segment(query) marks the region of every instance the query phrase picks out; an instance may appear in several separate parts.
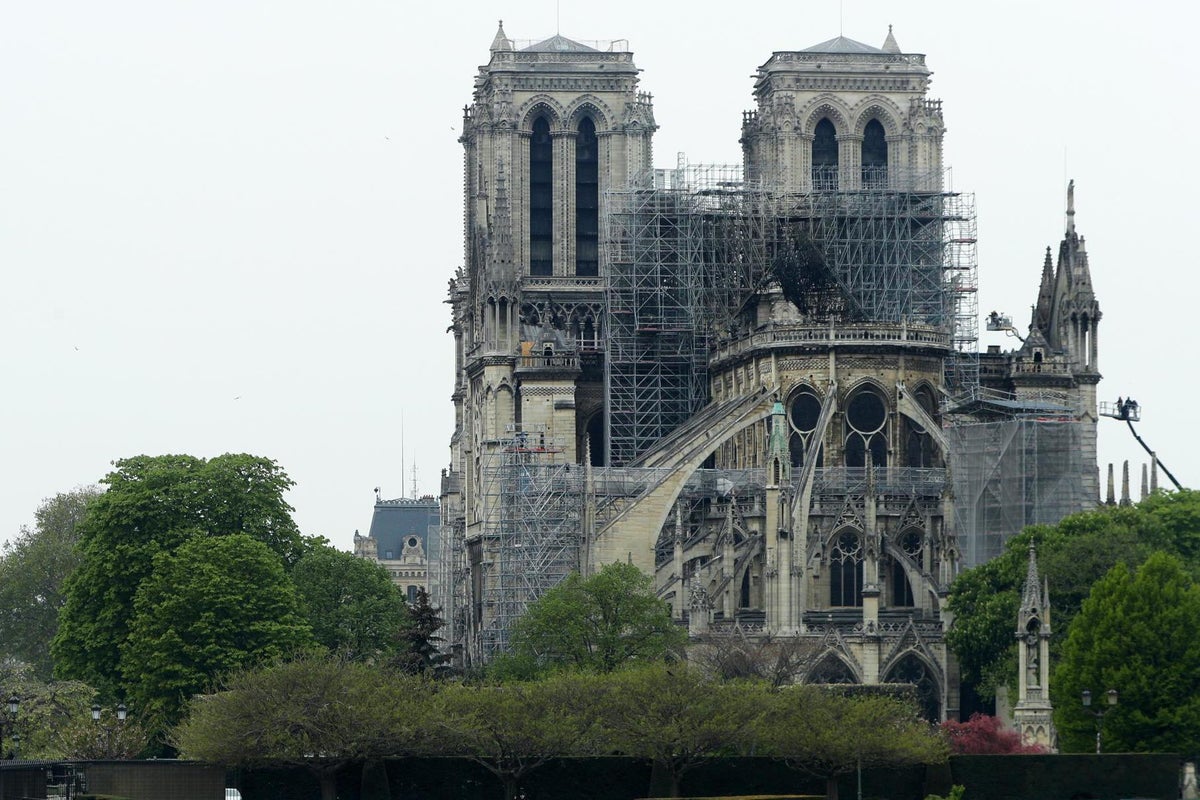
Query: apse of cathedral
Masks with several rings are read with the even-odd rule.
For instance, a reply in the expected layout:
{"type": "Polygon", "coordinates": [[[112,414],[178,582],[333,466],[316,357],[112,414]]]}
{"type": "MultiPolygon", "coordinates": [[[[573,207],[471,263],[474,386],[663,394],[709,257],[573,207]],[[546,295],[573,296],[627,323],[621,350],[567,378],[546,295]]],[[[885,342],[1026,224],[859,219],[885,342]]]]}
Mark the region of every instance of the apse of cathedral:
{"type": "Polygon", "coordinates": [[[731,634],[790,643],[799,655],[794,680],[829,683],[914,683],[931,718],[955,716],[958,704],[956,670],[944,643],[947,589],[959,570],[997,554],[1003,541],[1031,522],[1051,522],[1098,501],[1095,449],[1098,306],[1092,293],[1084,241],[1075,231],[1073,188],[1057,267],[1047,252],[1033,317],[1018,349],[978,353],[974,198],[943,185],[943,102],[928,96],[932,74],[922,54],[904,53],[890,29],[879,47],[840,37],[799,50],[775,51],[754,75],[755,108],[742,113],[742,164],[653,168],[655,115],[627,42],[515,41],[500,26],[463,115],[465,261],[449,284],[456,357],[452,459],[442,482],[442,597],[451,641],[466,664],[481,664],[506,647],[511,624],[535,598],[576,569],[588,574],[615,560],[639,565],[697,645],[731,634]]]}

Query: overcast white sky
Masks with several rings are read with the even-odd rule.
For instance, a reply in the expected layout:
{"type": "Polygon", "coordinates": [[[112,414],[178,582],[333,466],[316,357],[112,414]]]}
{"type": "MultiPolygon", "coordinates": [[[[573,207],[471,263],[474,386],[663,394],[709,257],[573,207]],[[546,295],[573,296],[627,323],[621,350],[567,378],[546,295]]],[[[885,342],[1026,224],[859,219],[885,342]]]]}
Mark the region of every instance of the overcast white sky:
{"type": "MultiPolygon", "coordinates": [[[[452,352],[444,290],[461,257],[461,114],[500,17],[512,38],[628,39],[656,108],[656,165],[670,167],[681,150],[694,162],[738,162],[741,111],[752,107],[750,74],[776,50],[802,49],[839,33],[878,46],[892,23],[903,51],[925,53],[935,74],[931,96],[945,100],[946,152],[954,189],[976,193],[979,216],[980,311],[1003,310],[1027,325],[1045,247],[1061,239],[1066,177],[1077,180],[1077,227],[1086,237],[1101,308],[1101,397],[1133,396],[1144,405],[1140,431],[1185,486],[1200,480],[1194,412],[1197,385],[1196,162],[1197,6],[1178,2],[773,2],[583,2],[553,1],[432,3],[292,0],[3,0],[0,14],[0,541],[31,521],[40,498],[100,479],[114,459],[138,454],[247,452],[275,458],[298,484],[290,496],[301,528],[349,549],[353,530],[369,527],[375,485],[389,498],[410,492],[411,476],[401,475],[401,417],[408,465],[417,464],[419,493],[436,493],[452,427],[452,352]]],[[[1101,461],[1145,460],[1123,424],[1101,420],[1101,461]]],[[[992,333],[980,344],[1015,342],[992,333]]]]}

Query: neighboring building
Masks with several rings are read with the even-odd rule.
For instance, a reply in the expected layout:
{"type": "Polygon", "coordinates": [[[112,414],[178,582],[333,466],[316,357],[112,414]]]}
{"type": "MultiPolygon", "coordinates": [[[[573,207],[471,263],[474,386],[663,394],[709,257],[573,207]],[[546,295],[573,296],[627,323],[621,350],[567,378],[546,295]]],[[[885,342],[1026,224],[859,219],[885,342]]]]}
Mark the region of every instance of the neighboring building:
{"type": "Polygon", "coordinates": [[[417,591],[422,588],[431,593],[436,592],[437,562],[440,539],[440,507],[437,499],[428,495],[418,499],[402,498],[383,500],[377,491],[375,505],[369,533],[364,537],[356,531],[354,537],[354,555],[374,560],[387,569],[393,580],[401,589],[410,603],[415,600],[417,591]]]}
{"type": "Polygon", "coordinates": [[[442,480],[444,557],[440,573],[451,641],[472,664],[506,648],[509,626],[531,601],[572,571],[627,560],[654,576],[658,592],[698,639],[729,629],[799,638],[805,649],[804,681],[916,684],[931,718],[957,715],[957,673],[944,643],[943,603],[965,549],[977,554],[1020,529],[989,512],[1008,499],[1026,508],[1041,486],[1034,464],[1056,458],[1035,440],[1002,441],[1014,426],[1064,425],[1078,445],[1056,513],[1095,505],[1096,321],[1083,247],[1071,219],[1056,278],[1044,283],[1033,332],[1015,354],[978,355],[973,198],[942,186],[942,102],[926,96],[931,74],[922,55],[903,53],[890,31],[881,49],[841,37],[798,51],[776,51],[755,75],[756,110],[743,113],[743,164],[652,169],[653,108],[625,42],[585,44],[558,36],[533,44],[517,44],[499,29],[464,118],[466,263],[449,285],[456,350],[452,461],[442,480]]]}

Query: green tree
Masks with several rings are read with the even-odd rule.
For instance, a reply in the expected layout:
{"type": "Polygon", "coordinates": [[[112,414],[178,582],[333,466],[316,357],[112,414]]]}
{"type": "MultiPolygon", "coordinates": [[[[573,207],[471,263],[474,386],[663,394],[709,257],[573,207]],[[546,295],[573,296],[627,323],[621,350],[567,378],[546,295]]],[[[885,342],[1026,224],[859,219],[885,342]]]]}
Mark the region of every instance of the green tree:
{"type": "Polygon", "coordinates": [[[512,627],[512,655],[500,661],[499,671],[531,668],[542,671],[566,667],[607,672],[634,662],[656,661],[680,651],[686,642],[686,633],[672,622],[668,606],[654,595],[651,578],[631,564],[612,563],[586,579],[575,573],[530,605],[526,613],[512,627]]]}
{"type": "Polygon", "coordinates": [[[819,687],[797,686],[783,689],[773,694],[759,729],[759,739],[765,750],[785,759],[790,765],[826,780],[828,800],[838,800],[838,777],[862,768],[942,763],[948,758],[948,746],[938,727],[924,720],[913,702],[882,694],[843,695],[819,687]]]}
{"type": "Polygon", "coordinates": [[[1200,587],[1192,580],[1180,559],[1162,552],[1151,555],[1133,574],[1123,563],[1113,568],[1093,588],[1079,615],[1074,619],[1051,685],[1060,745],[1066,751],[1090,751],[1094,745],[1096,720],[1081,707],[1081,691],[1090,690],[1100,703],[1109,688],[1119,691],[1119,704],[1103,718],[1104,749],[1121,752],[1141,751],[1172,752],[1191,755],[1200,750],[1200,640],[1193,633],[1200,629],[1200,587]]]}
{"type": "Polygon", "coordinates": [[[1138,508],[1108,507],[1067,517],[1055,526],[1032,526],[1008,542],[1000,556],[961,574],[953,583],[947,607],[956,618],[946,640],[959,659],[962,680],[984,696],[991,696],[998,686],[1014,683],[1016,675],[1016,645],[1014,633],[1031,541],[1036,543],[1040,574],[1050,581],[1053,618],[1052,658],[1056,658],[1068,627],[1094,582],[1117,562],[1140,563],[1151,551],[1143,532],[1157,524],[1152,515],[1138,508]]]}
{"type": "Polygon", "coordinates": [[[723,754],[744,754],[752,749],[755,725],[763,709],[768,687],[764,682],[721,683],[682,663],[668,665],[659,663],[635,666],[602,677],[601,682],[604,692],[595,698],[600,708],[600,726],[604,733],[605,750],[650,759],[659,773],[668,776],[670,797],[679,797],[681,779],[691,769],[713,756],[723,754]]]}
{"type": "Polygon", "coordinates": [[[423,588],[419,588],[414,602],[409,609],[409,624],[399,630],[399,651],[393,665],[403,672],[411,674],[443,675],[450,670],[447,665],[449,656],[440,652],[439,643],[444,640],[437,633],[444,625],[439,609],[432,605],[427,591],[423,588]]]}
{"type": "Polygon", "coordinates": [[[295,564],[291,574],[296,587],[302,612],[310,625],[317,643],[351,661],[383,660],[392,656],[397,647],[396,631],[410,626],[403,596],[382,566],[323,544],[317,544],[295,564]]]}
{"type": "Polygon", "coordinates": [[[59,616],[59,628],[51,649],[58,676],[85,680],[110,698],[120,695],[121,648],[129,632],[137,589],[152,571],[155,555],[171,552],[193,537],[245,534],[265,544],[288,566],[299,559],[305,546],[282,496],[294,484],[271,459],[231,453],[207,460],[185,455],[140,456],[115,462],[113,470],[101,481],[108,489],[91,503],[78,529],[81,562],[66,582],[66,600],[59,616]]]}
{"type": "Polygon", "coordinates": [[[513,682],[500,685],[471,685],[449,684],[437,693],[434,715],[439,732],[431,742],[442,755],[456,755],[471,759],[488,770],[504,784],[506,800],[517,797],[524,778],[552,758],[595,754],[595,740],[593,720],[598,709],[593,677],[576,673],[560,673],[536,682],[513,682]]]}
{"type": "Polygon", "coordinates": [[[52,673],[50,646],[58,627],[58,614],[65,601],[64,583],[78,563],[78,527],[88,507],[101,491],[98,487],[82,487],[44,500],[35,513],[35,523],[32,529],[23,527],[15,540],[5,542],[0,552],[0,659],[13,658],[29,664],[39,679],[48,680],[52,673]]]}
{"type": "Polygon", "coordinates": [[[423,752],[432,722],[428,714],[432,689],[420,678],[387,674],[377,667],[328,655],[302,657],[290,662],[238,670],[228,676],[219,692],[192,700],[185,720],[174,730],[172,740],[182,755],[232,767],[273,766],[298,766],[308,769],[320,782],[323,800],[336,798],[336,776],[350,764],[369,759],[423,752]]]}
{"type": "Polygon", "coordinates": [[[189,698],[207,687],[215,677],[234,669],[278,659],[312,643],[311,631],[299,612],[295,591],[278,557],[264,544],[244,534],[193,538],[174,551],[156,555],[152,574],[138,587],[130,633],[123,645],[121,662],[130,701],[162,724],[172,724],[189,698]]]}
{"type": "MultiPolygon", "coordinates": [[[[3,698],[7,700],[10,692],[18,697],[20,708],[17,720],[17,732],[21,735],[20,752],[21,758],[53,760],[80,758],[130,758],[140,753],[147,742],[145,730],[138,721],[136,711],[122,724],[117,725],[109,708],[102,713],[101,725],[92,721],[91,712],[96,690],[79,681],[46,681],[35,675],[30,665],[22,662],[0,660],[0,687],[4,688],[3,698]]],[[[12,744],[6,735],[3,750],[8,753],[12,744]]]]}

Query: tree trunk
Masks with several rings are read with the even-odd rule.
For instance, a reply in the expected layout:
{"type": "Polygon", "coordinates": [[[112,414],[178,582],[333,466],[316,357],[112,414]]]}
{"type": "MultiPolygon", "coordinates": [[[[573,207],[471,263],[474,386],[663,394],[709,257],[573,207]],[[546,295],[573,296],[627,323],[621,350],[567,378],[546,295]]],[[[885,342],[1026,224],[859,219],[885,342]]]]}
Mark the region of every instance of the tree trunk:
{"type": "Polygon", "coordinates": [[[337,800],[337,790],[335,774],[322,772],[319,777],[321,794],[322,800],[337,800]]]}
{"type": "Polygon", "coordinates": [[[838,775],[826,777],[826,800],[839,800],[839,794],[838,775]]]}
{"type": "Polygon", "coordinates": [[[648,792],[649,797],[677,796],[678,788],[674,779],[673,772],[667,765],[658,760],[653,760],[651,767],[650,784],[648,792]]]}
{"type": "Polygon", "coordinates": [[[514,800],[518,797],[519,789],[518,781],[514,776],[506,775],[503,780],[504,782],[505,800],[514,800]]]}

